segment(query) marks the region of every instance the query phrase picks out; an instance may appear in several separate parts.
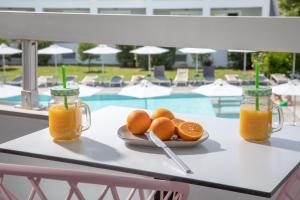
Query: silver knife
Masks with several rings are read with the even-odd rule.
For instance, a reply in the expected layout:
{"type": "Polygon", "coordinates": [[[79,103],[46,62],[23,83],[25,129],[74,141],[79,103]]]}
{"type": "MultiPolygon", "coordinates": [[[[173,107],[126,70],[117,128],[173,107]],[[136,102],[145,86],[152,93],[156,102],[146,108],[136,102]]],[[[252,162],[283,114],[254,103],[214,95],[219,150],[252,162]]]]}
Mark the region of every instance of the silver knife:
{"type": "Polygon", "coordinates": [[[148,139],[148,140],[152,141],[155,145],[163,149],[170,158],[180,167],[187,173],[193,173],[191,169],[168,147],[164,142],[153,133],[152,132],[149,132],[145,133],[148,139]]]}

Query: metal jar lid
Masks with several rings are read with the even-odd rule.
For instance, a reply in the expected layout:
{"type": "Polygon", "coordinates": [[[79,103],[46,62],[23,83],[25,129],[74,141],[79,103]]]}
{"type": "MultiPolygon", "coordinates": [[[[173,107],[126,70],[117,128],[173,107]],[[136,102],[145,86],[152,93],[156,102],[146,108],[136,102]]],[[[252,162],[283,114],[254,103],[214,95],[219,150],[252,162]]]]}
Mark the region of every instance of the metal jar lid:
{"type": "Polygon", "coordinates": [[[246,86],[248,87],[243,87],[243,95],[246,96],[271,96],[272,94],[272,88],[267,86],[261,86],[258,88],[257,88],[254,86],[246,86]]]}
{"type": "Polygon", "coordinates": [[[70,86],[66,88],[63,88],[63,86],[55,86],[50,89],[52,97],[53,96],[78,96],[79,94],[79,88],[76,86],[70,86]]]}

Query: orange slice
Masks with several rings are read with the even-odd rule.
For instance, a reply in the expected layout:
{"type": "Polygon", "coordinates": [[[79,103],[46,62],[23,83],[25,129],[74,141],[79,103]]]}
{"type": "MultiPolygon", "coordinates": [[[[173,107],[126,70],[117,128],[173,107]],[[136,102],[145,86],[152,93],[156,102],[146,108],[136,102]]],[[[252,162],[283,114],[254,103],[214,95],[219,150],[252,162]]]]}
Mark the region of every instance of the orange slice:
{"type": "Polygon", "coordinates": [[[178,133],[181,139],[188,141],[194,141],[200,139],[203,134],[204,130],[202,126],[200,124],[192,122],[184,122],[180,124],[178,128],[178,133]]]}
{"type": "Polygon", "coordinates": [[[174,133],[178,135],[178,128],[181,123],[186,122],[184,120],[176,118],[172,119],[172,121],[175,127],[175,129],[174,133]]]}

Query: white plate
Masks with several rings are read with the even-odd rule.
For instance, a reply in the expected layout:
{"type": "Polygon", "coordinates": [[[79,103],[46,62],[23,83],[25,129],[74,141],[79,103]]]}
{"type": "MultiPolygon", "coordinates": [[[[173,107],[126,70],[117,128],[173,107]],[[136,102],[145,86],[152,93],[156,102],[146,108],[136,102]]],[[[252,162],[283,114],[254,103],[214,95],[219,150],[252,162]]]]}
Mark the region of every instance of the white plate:
{"type": "MultiPolygon", "coordinates": [[[[156,147],[156,145],[150,141],[149,141],[145,135],[135,135],[133,134],[128,130],[126,125],[122,125],[118,130],[118,136],[126,142],[126,143],[136,145],[149,146],[156,147]]],[[[208,132],[205,129],[204,132],[201,138],[195,141],[186,141],[180,140],[168,141],[164,141],[165,144],[169,147],[185,147],[198,145],[200,143],[204,142],[209,136],[208,132]]]]}

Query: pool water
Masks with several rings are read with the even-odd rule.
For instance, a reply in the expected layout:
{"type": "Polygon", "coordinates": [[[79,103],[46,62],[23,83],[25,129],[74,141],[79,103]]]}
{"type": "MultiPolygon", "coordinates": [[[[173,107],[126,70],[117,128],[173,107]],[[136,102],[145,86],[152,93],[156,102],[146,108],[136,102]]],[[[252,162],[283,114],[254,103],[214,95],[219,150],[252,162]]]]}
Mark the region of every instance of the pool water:
{"type": "MultiPolygon", "coordinates": [[[[159,108],[163,107],[171,110],[174,112],[181,113],[202,115],[211,116],[217,116],[215,111],[217,108],[213,106],[212,102],[213,98],[208,97],[197,94],[173,94],[169,96],[152,98],[146,99],[139,99],[131,97],[121,96],[114,94],[102,94],[86,97],[80,98],[89,105],[92,111],[100,109],[107,106],[121,106],[144,109],[147,105],[147,109],[153,110],[159,108]]],[[[239,105],[228,105],[226,106],[222,106],[221,110],[225,112],[238,113],[239,109],[239,105]]],[[[39,100],[41,104],[47,106],[50,99],[50,96],[39,96],[39,100]]],[[[21,96],[11,97],[12,98],[1,99],[0,101],[6,101],[19,103],[21,100],[21,96]]],[[[237,114],[222,114],[221,117],[234,118],[240,117],[237,114]]]]}

